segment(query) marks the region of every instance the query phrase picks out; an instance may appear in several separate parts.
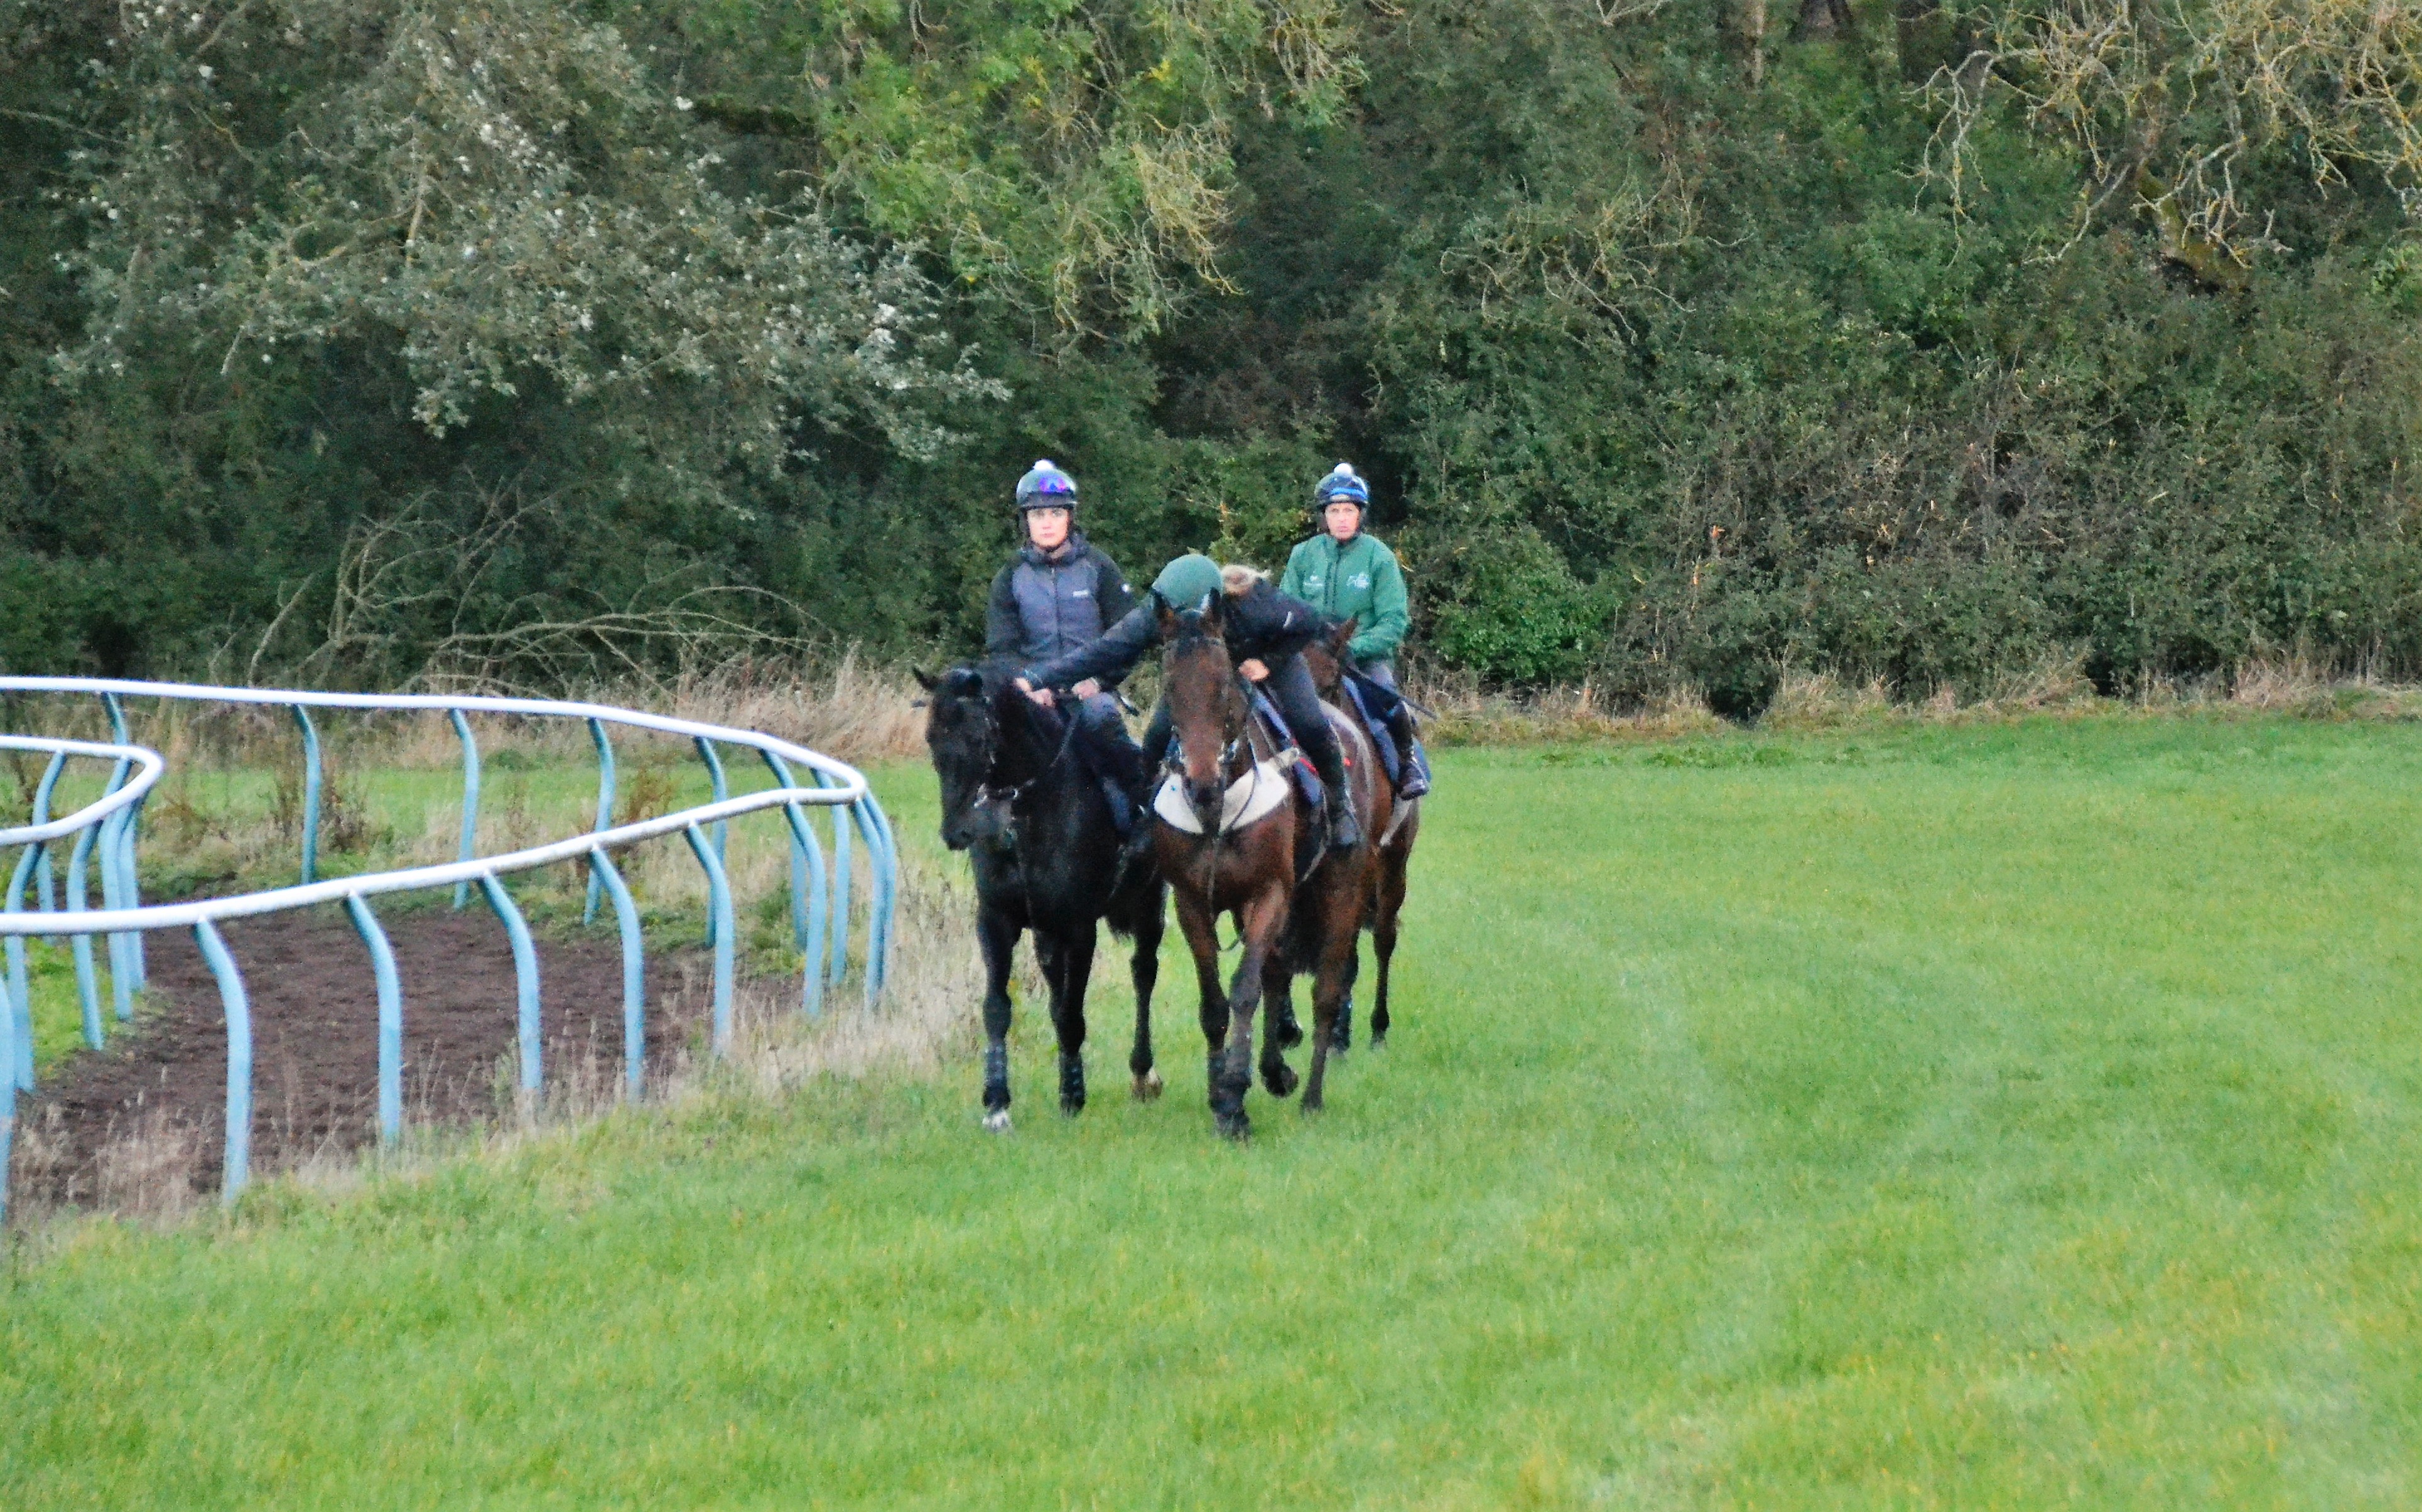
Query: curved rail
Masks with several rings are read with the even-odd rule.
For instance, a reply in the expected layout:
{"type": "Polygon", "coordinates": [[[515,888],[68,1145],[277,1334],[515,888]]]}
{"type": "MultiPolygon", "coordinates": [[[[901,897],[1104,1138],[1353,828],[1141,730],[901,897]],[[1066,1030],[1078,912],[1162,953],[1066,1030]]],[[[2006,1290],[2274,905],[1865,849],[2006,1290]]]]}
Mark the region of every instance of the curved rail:
{"type": "Polygon", "coordinates": [[[860,773],[838,760],[761,732],[587,702],[478,696],[352,694],[84,678],[0,677],[0,692],[101,696],[118,744],[0,734],[0,748],[49,753],[31,824],[0,830],[0,847],[24,847],[0,903],[8,971],[0,980],[0,1216],[5,1216],[15,1093],[33,1087],[32,1029],[24,942],[27,937],[71,937],[87,1041],[98,1048],[103,1036],[89,941],[94,933],[107,937],[118,1019],[131,1017],[131,992],[142,985],[144,931],[191,929],[221,990],[229,1047],[224,1197],[230,1202],[248,1179],[252,1051],[248,1002],[241,974],[215,926],[222,921],[341,902],[369,950],[379,994],[380,1134],[390,1141],[400,1132],[402,992],[393,953],[368,904],[375,896],[451,886],[459,908],[476,887],[509,933],[516,963],[517,1037],[525,1107],[543,1087],[537,958],[527,927],[501,879],[508,874],[568,861],[585,862],[590,881],[583,922],[591,922],[602,892],[615,907],[624,966],[626,1096],[637,1099],[644,1081],[643,951],[637,908],[606,853],[658,836],[683,832],[707,883],[715,974],[712,1047],[721,1055],[731,1043],[736,915],[724,862],[729,820],[775,808],[786,815],[794,932],[803,963],[802,1012],[820,1013],[825,985],[841,982],[848,965],[851,828],[857,830],[871,859],[863,978],[868,1005],[878,1000],[887,972],[898,870],[890,826],[860,773]],[[172,905],[141,904],[134,857],[142,805],[166,769],[158,753],[127,742],[121,698],[287,707],[304,741],[301,881],[293,886],[172,905]],[[322,765],[311,708],[445,714],[462,745],[464,768],[458,860],[322,881],[318,874],[322,765]],[[600,786],[595,828],[567,839],[483,858],[476,851],[480,768],[470,713],[585,720],[598,750],[600,786]],[[613,825],[614,759],[608,724],[688,738],[707,771],[716,801],[658,816],[613,825]],[[102,798],[59,820],[48,819],[48,799],[71,756],[113,763],[102,798]],[[779,785],[731,797],[717,747],[728,743],[756,750],[779,785]],[[64,909],[55,906],[50,883],[52,843],[76,835],[64,909]],[[808,811],[831,811],[833,863],[828,869],[808,811]],[[85,865],[99,856],[104,906],[85,908],[85,865]],[[34,911],[24,908],[28,880],[39,880],[34,911]],[[795,781],[792,763],[804,767],[813,786],[795,781]]]}

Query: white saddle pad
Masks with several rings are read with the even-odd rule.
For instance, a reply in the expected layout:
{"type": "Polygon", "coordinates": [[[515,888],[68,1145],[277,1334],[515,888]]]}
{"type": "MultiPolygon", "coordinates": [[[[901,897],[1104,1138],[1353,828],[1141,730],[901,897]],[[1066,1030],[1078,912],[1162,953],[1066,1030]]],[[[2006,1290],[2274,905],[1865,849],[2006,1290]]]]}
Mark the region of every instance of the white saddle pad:
{"type": "MultiPolygon", "coordinates": [[[[1219,833],[1228,834],[1267,816],[1286,801],[1291,780],[1278,762],[1266,760],[1230,785],[1224,795],[1219,833]]],[[[1158,789],[1152,806],[1156,814],[1177,830],[1200,835],[1203,829],[1185,793],[1182,778],[1172,772],[1158,789]]]]}

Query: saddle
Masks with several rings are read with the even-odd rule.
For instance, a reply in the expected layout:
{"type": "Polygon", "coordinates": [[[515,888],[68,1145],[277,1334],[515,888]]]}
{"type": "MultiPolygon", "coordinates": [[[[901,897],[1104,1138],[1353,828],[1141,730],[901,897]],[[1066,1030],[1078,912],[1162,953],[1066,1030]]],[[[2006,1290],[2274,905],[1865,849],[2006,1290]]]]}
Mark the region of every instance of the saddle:
{"type": "Polygon", "coordinates": [[[1401,696],[1360,674],[1348,671],[1341,678],[1342,688],[1373,742],[1386,775],[1392,786],[1402,786],[1404,754],[1397,749],[1397,743],[1389,726],[1403,702],[1401,696]]]}

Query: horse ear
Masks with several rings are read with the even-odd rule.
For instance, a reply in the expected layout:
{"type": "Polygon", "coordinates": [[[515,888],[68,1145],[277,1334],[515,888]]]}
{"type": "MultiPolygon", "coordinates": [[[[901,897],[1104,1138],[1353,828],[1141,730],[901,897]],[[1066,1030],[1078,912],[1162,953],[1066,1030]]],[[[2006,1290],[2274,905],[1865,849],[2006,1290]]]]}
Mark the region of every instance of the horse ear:
{"type": "Polygon", "coordinates": [[[1224,638],[1226,595],[1224,591],[1213,593],[1202,615],[1202,623],[1206,634],[1224,638]]]}
{"type": "Polygon", "coordinates": [[[1157,624],[1160,637],[1164,641],[1174,639],[1182,628],[1178,614],[1171,605],[1156,593],[1153,599],[1157,608],[1157,624]]]}
{"type": "Polygon", "coordinates": [[[939,685],[939,680],[930,675],[920,669],[912,666],[910,669],[914,678],[922,688],[929,693],[936,691],[939,685]]]}
{"type": "Polygon", "coordinates": [[[1330,653],[1342,662],[1345,657],[1347,650],[1359,627],[1359,616],[1350,616],[1329,636],[1327,643],[1330,653]]]}

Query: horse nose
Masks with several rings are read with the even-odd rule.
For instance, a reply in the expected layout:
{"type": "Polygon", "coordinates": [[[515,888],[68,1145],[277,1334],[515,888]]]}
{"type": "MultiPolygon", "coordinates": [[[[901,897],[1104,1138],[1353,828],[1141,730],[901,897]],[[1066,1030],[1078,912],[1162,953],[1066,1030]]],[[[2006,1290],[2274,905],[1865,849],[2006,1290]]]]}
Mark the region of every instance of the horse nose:
{"type": "Polygon", "coordinates": [[[1188,800],[1196,814],[1208,823],[1218,818],[1221,805],[1221,788],[1216,780],[1189,780],[1187,785],[1188,800]]]}

